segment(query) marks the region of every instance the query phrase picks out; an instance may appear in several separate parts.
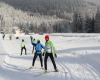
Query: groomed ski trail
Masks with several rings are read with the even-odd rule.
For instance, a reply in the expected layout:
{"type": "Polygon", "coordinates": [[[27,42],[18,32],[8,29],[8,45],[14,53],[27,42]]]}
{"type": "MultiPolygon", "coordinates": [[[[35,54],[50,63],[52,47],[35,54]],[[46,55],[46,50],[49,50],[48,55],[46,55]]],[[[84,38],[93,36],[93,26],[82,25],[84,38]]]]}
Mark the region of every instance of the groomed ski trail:
{"type": "MultiPolygon", "coordinates": [[[[65,57],[62,58],[62,61],[60,56],[59,58],[59,53],[58,56],[57,60],[56,58],[55,58],[57,65],[58,69],[62,70],[63,71],[68,71],[68,73],[67,74],[59,73],[55,73],[43,75],[41,79],[41,77],[33,79],[36,80],[35,79],[41,80],[42,79],[47,80],[45,79],[49,76],[51,77],[55,76],[58,77],[57,80],[59,80],[59,75],[61,78],[62,76],[62,80],[100,80],[100,73],[95,69],[96,67],[97,66],[99,66],[100,66],[100,62],[99,61],[100,59],[96,59],[96,58],[92,56],[93,57],[89,56],[84,56],[84,55],[77,59],[78,58],[72,57],[70,58],[66,57],[66,55],[68,56],[69,52],[69,51],[64,53],[66,54],[65,56],[65,57]],[[92,66],[92,61],[94,64],[92,66]],[[95,63],[96,65],[95,67],[95,64],[94,66],[95,63]],[[83,58],[85,59],[82,59],[83,58]]],[[[0,42],[1,45],[0,46],[1,50],[0,51],[1,53],[2,51],[2,54],[0,53],[2,58],[0,58],[0,72],[2,72],[2,74],[0,74],[0,80],[23,80],[21,79],[26,80],[33,80],[32,78],[34,77],[32,76],[37,74],[39,73],[35,71],[36,73],[36,74],[33,74],[34,71],[30,71],[30,72],[28,71],[27,73],[27,71],[23,73],[23,72],[20,71],[21,68],[23,68],[19,66],[21,65],[13,65],[9,63],[5,63],[2,61],[7,60],[4,58],[8,58],[4,56],[8,56],[10,58],[14,58],[14,56],[16,60],[22,59],[20,61],[26,58],[26,60],[31,58],[32,60],[33,56],[31,57],[30,58],[31,54],[28,54],[28,56],[25,56],[23,52],[23,56],[20,57],[20,55],[19,57],[20,53],[18,54],[11,54],[13,53],[15,53],[13,49],[11,48],[13,51],[9,54],[8,52],[7,54],[3,47],[1,41],[0,42]],[[28,75],[28,77],[27,78],[23,75],[28,75]],[[6,65],[2,65],[3,62],[6,65]],[[6,67],[10,67],[10,68],[8,68],[6,67]],[[14,76],[12,75],[15,74],[14,76]],[[11,67],[9,66],[13,66],[11,67]],[[15,67],[17,68],[14,68],[15,67]],[[14,77],[11,77],[12,76],[14,77]],[[17,78],[18,77],[20,78],[17,78]]],[[[28,52],[32,53],[30,52],[32,52],[30,48],[32,47],[31,44],[27,43],[26,42],[28,52]]],[[[16,40],[11,43],[15,43],[18,47],[20,44],[21,40],[18,40],[14,39],[16,40]]],[[[53,64],[49,61],[48,60],[48,64],[52,65],[53,64]]],[[[69,54],[73,54],[72,52],[69,54]]],[[[12,44],[9,45],[12,46],[12,44]]],[[[52,69],[53,71],[53,66],[52,69]]],[[[49,80],[52,78],[48,79],[49,80]]]]}

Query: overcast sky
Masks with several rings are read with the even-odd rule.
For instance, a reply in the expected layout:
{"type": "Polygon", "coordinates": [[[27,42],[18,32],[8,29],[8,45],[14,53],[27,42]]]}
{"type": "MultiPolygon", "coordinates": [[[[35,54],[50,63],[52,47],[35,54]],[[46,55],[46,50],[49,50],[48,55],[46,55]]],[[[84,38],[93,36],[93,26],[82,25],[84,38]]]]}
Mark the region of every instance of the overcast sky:
{"type": "Polygon", "coordinates": [[[100,0],[84,0],[87,1],[93,2],[100,5],[100,0]]]}

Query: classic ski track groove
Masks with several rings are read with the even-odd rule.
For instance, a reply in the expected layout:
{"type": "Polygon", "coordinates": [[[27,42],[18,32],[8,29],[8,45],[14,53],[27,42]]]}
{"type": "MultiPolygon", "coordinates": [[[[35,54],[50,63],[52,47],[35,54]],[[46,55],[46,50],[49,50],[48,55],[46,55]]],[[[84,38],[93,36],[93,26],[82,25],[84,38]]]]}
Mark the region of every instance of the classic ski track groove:
{"type": "MultiPolygon", "coordinates": [[[[60,66],[62,67],[63,71],[65,71],[65,68],[60,64],[62,63],[57,62],[59,65],[60,66]]],[[[66,80],[66,74],[64,74],[65,78],[65,80],[66,80]]]]}
{"type": "Polygon", "coordinates": [[[100,74],[93,68],[88,65],[87,66],[97,74],[99,78],[100,79],[100,74]],[[98,75],[98,74],[99,74],[99,75],[98,75]]]}
{"type": "Polygon", "coordinates": [[[91,73],[92,77],[94,77],[95,80],[97,80],[96,77],[100,78],[96,72],[87,65],[82,64],[82,65],[87,71],[91,73]],[[95,73],[95,74],[94,75],[94,73],[95,73]]]}
{"type": "MultiPolygon", "coordinates": [[[[86,69],[87,73],[88,71],[94,79],[95,80],[99,80],[100,79],[100,75],[98,75],[99,73],[92,68],[91,69],[88,65],[82,64],[77,64],[79,65],[85,69],[86,69]]],[[[68,66],[71,67],[72,66],[67,65],[66,67],[66,65],[65,64],[60,62],[61,61],[56,62],[61,66],[63,70],[67,69],[69,74],[70,74],[71,78],[70,76],[71,79],[68,79],[66,74],[65,76],[65,79],[70,80],[74,80],[74,75],[73,77],[70,70],[67,66],[68,66]]],[[[79,61],[79,63],[82,63],[82,61],[79,61]]]]}
{"type": "MultiPolygon", "coordinates": [[[[71,77],[67,80],[73,80],[73,77],[69,68],[67,67],[68,65],[67,66],[62,63],[59,63],[65,67],[65,69],[67,69],[70,76],[71,77]]],[[[68,77],[67,76],[67,78],[68,78],[68,77]]]]}
{"type": "MultiPolygon", "coordinates": [[[[89,72],[90,72],[92,76],[95,80],[99,80],[94,77],[97,77],[97,75],[100,80],[100,75],[97,74],[100,74],[96,72],[98,71],[94,70],[94,68],[90,68],[89,65],[91,64],[86,65],[88,64],[78,64],[80,65],[84,68],[89,72]],[[94,75],[94,73],[95,73],[95,74],[94,75]]],[[[79,62],[81,63],[84,62],[80,60],[79,62]]],[[[88,58],[87,56],[86,58],[88,58]]]]}
{"type": "Polygon", "coordinates": [[[70,76],[71,76],[69,80],[74,80],[73,75],[71,73],[70,67],[69,69],[70,66],[68,65],[66,66],[63,62],[62,64],[68,71],[69,74],[70,72],[70,76]],[[68,66],[69,66],[69,67],[68,67],[68,66]]]}
{"type": "MultiPolygon", "coordinates": [[[[79,65],[85,69],[86,69],[87,73],[88,71],[94,79],[95,80],[99,80],[95,78],[96,76],[97,78],[98,74],[95,75],[94,73],[97,73],[92,69],[90,69],[87,65],[83,64],[77,64],[79,65]]],[[[63,62],[62,64],[66,66],[63,62]]],[[[75,78],[71,79],[71,80],[75,80],[73,79],[75,78]]],[[[70,65],[69,67],[71,68],[70,65]]],[[[79,62],[80,62],[80,61],[79,60],[79,62]]],[[[78,80],[79,80],[79,79],[78,78],[78,80]]]]}
{"type": "Polygon", "coordinates": [[[62,67],[63,71],[66,71],[67,68],[68,73],[63,75],[65,75],[65,80],[69,80],[68,79],[67,75],[70,74],[71,77],[71,75],[70,70],[66,67],[59,61],[57,63],[62,67]]]}

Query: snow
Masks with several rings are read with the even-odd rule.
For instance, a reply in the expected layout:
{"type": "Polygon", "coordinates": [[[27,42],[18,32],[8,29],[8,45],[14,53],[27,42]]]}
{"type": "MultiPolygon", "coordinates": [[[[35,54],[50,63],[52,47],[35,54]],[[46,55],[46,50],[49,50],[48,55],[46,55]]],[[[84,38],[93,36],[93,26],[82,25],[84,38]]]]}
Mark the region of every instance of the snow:
{"type": "MultiPolygon", "coordinates": [[[[32,62],[34,54],[30,53],[32,52],[32,46],[30,40],[30,35],[20,35],[18,40],[17,38],[16,40],[16,36],[13,36],[12,40],[9,40],[9,35],[6,34],[5,40],[2,40],[2,35],[0,34],[0,55],[0,80],[52,80],[50,79],[55,80],[100,80],[100,34],[85,34],[87,33],[80,34],[76,33],[74,34],[70,33],[64,34],[66,33],[55,33],[51,34],[47,34],[50,35],[50,40],[52,41],[56,48],[58,57],[56,58],[55,59],[57,67],[60,71],[65,71],[69,72],[67,74],[58,72],[59,73],[52,72],[41,76],[35,77],[33,77],[43,72],[43,70],[39,68],[41,68],[39,59],[38,57],[35,63],[35,65],[36,69],[32,70],[22,71],[28,68],[32,65],[32,62]],[[20,48],[21,40],[24,39],[26,44],[27,52],[28,55],[25,55],[25,53],[23,50],[23,54],[24,55],[20,56],[20,52],[21,52],[20,48]]],[[[33,38],[37,38],[35,39],[41,38],[42,45],[43,44],[45,44],[45,40],[44,38],[46,34],[43,35],[33,34],[33,38]]],[[[50,71],[54,71],[54,69],[51,61],[48,57],[48,70],[50,71]]]]}

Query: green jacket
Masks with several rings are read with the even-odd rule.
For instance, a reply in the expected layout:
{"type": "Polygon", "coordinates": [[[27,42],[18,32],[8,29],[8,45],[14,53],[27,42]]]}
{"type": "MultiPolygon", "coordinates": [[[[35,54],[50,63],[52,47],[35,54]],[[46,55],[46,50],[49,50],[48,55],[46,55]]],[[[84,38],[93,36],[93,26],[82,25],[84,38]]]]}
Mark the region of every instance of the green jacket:
{"type": "MultiPolygon", "coordinates": [[[[37,43],[36,40],[32,40],[33,43],[37,43]]],[[[34,46],[32,43],[31,44],[34,46]]]]}
{"type": "Polygon", "coordinates": [[[54,54],[56,54],[56,50],[52,42],[51,41],[47,41],[46,43],[45,41],[45,48],[44,53],[53,53],[54,50],[54,54]]]}
{"type": "Polygon", "coordinates": [[[4,35],[3,33],[2,37],[6,36],[4,35]]]}
{"type": "Polygon", "coordinates": [[[33,40],[33,43],[36,43],[36,40],[33,40]]]}
{"type": "Polygon", "coordinates": [[[24,47],[25,47],[25,42],[21,42],[21,48],[24,47]]]}

